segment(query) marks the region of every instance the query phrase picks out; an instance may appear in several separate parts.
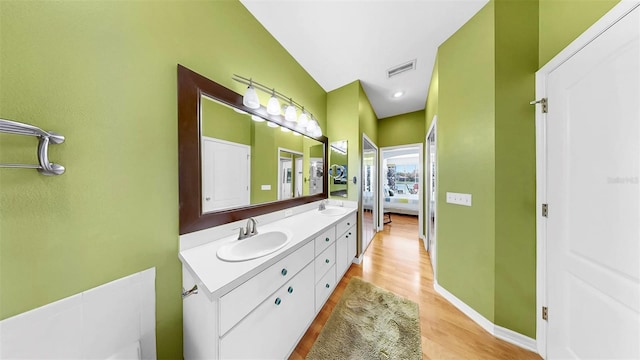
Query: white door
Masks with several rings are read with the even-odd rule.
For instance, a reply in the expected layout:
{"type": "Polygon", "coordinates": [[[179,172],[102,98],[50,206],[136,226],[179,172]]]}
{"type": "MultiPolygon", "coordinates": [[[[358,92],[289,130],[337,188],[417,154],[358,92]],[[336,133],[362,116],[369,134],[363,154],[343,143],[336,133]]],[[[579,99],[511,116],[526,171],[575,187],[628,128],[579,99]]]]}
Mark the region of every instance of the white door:
{"type": "Polygon", "coordinates": [[[249,205],[250,201],[250,146],[206,137],[202,137],[202,208],[203,213],[249,205]]]}
{"type": "Polygon", "coordinates": [[[546,239],[548,323],[546,341],[547,359],[640,359],[640,215],[639,210],[640,124],[640,51],[639,47],[640,11],[637,7],[633,12],[618,22],[550,73],[547,78],[548,113],[546,117],[547,136],[547,177],[546,181],[548,210],[546,239]]]}

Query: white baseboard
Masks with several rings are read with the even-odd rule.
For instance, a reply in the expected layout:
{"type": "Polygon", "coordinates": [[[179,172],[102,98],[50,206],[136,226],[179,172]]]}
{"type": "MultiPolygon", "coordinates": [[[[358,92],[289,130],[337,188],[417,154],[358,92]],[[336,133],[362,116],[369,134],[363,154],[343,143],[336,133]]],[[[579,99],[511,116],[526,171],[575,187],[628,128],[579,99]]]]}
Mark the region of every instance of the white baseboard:
{"type": "Polygon", "coordinates": [[[493,325],[495,326],[495,331],[493,335],[503,340],[536,353],[538,352],[537,348],[537,344],[536,340],[509,329],[497,325],[493,325]]]}
{"type": "Polygon", "coordinates": [[[498,338],[523,348],[537,353],[537,345],[536,340],[506,328],[496,325],[444,288],[434,281],[434,287],[435,291],[444,297],[448,301],[492,335],[498,338]]]}

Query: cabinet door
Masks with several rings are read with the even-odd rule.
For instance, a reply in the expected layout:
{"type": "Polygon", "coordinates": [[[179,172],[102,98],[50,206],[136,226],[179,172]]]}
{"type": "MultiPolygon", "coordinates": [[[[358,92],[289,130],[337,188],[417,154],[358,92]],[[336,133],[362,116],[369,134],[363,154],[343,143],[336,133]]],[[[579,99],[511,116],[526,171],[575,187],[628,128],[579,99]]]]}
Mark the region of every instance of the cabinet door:
{"type": "Polygon", "coordinates": [[[348,264],[351,264],[353,260],[357,255],[357,243],[356,228],[355,226],[352,228],[347,232],[353,233],[353,235],[349,235],[348,242],[347,240],[348,245],[348,249],[347,258],[348,264]]]}
{"type": "Polygon", "coordinates": [[[220,359],[282,359],[287,357],[307,328],[315,315],[314,308],[314,264],[310,263],[307,267],[261,304],[257,308],[221,339],[220,350],[220,359]]]}
{"type": "Polygon", "coordinates": [[[350,238],[347,234],[342,235],[336,242],[336,283],[339,282],[349,265],[348,258],[349,258],[348,249],[348,242],[350,238]]]}

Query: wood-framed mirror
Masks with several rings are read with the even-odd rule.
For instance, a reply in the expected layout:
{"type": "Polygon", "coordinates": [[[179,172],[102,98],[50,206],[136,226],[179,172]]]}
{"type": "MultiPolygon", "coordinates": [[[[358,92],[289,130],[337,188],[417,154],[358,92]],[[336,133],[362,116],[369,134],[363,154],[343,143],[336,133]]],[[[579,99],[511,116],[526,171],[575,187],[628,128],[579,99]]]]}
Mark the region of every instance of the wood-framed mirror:
{"type": "Polygon", "coordinates": [[[183,66],[178,64],[178,135],[179,157],[179,225],[180,235],[328,198],[327,170],[328,140],[325,136],[315,138],[299,133],[283,124],[281,117],[269,115],[263,106],[254,110],[243,105],[241,95],[183,66]],[[281,174],[282,147],[300,155],[295,160],[302,165],[302,176],[296,176],[296,172],[281,174]],[[290,181],[297,190],[292,192],[291,198],[282,199],[281,190],[284,182],[290,181]],[[238,159],[244,158],[248,160],[241,165],[238,159]],[[246,188],[247,193],[243,195],[241,190],[246,188]],[[279,127],[268,126],[279,123],[279,127]]]}

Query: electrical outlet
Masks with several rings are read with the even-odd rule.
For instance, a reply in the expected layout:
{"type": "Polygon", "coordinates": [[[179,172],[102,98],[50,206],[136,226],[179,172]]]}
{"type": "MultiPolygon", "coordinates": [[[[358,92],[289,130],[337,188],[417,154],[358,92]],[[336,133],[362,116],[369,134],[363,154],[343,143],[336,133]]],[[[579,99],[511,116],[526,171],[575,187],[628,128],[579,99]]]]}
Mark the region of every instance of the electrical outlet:
{"type": "Polygon", "coordinates": [[[448,203],[466,206],[472,206],[472,195],[470,194],[459,193],[447,192],[446,195],[446,202],[448,203]]]}

